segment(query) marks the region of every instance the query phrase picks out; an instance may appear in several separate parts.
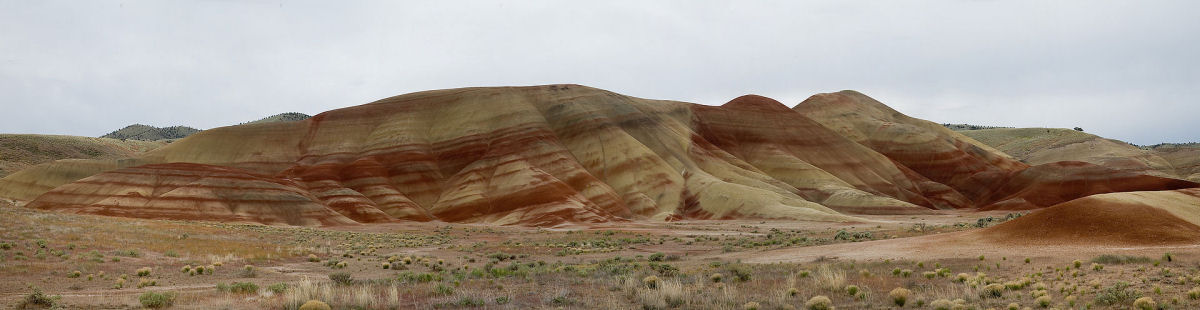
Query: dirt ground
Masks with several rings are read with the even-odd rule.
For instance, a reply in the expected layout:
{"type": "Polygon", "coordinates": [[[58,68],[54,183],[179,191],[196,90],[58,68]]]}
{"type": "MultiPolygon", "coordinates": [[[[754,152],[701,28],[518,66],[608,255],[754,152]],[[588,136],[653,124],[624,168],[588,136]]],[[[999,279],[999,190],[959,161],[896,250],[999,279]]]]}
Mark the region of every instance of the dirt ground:
{"type": "Polygon", "coordinates": [[[979,235],[1014,214],[1002,212],[944,212],[928,215],[863,215],[870,222],[848,223],[761,220],[689,221],[547,228],[416,222],[313,228],[133,219],[51,213],[0,206],[0,286],[0,305],[35,307],[25,300],[38,288],[63,309],[142,309],[139,297],[148,292],[173,293],[173,309],[293,309],[309,299],[322,299],[337,309],[379,309],[676,308],[804,308],[812,296],[828,296],[839,309],[897,308],[889,293],[900,286],[914,292],[906,307],[924,307],[938,299],[959,300],[964,309],[1004,308],[1011,303],[1038,308],[1038,295],[1049,291],[1054,307],[1128,307],[1134,301],[1122,296],[1112,304],[1102,292],[1124,281],[1139,295],[1154,297],[1160,304],[1180,309],[1200,306],[1186,295],[1200,280],[1200,244],[1150,247],[1057,244],[1049,247],[987,241],[979,235]],[[989,284],[1028,282],[999,298],[980,293],[989,284]],[[1102,254],[1140,258],[1135,262],[1092,265],[1102,254]],[[1038,294],[1034,284],[1049,286],[1038,294]]]}

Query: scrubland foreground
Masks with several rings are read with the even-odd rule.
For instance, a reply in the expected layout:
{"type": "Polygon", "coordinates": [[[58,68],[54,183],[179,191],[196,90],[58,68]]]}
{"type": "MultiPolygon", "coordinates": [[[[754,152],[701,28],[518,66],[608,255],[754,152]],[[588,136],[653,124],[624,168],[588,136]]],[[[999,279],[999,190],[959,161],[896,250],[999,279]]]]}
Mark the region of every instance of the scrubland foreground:
{"type": "Polygon", "coordinates": [[[866,216],[871,222],[845,223],[746,220],[655,223],[622,223],[554,229],[437,223],[399,223],[317,228],[134,219],[57,213],[0,206],[0,283],[0,303],[14,308],[113,309],[161,308],[192,309],[535,309],[902,309],[1083,309],[1094,308],[1191,309],[1200,307],[1200,266],[1195,246],[1027,246],[969,241],[992,226],[1023,215],[998,212],[945,212],[929,215],[866,216]]]}

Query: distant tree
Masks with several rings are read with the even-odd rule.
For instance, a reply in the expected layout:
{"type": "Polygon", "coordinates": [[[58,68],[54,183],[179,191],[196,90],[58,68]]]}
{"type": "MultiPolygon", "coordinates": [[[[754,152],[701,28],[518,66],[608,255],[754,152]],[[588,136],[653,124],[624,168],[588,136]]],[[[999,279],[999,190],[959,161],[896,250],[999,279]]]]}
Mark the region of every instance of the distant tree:
{"type": "Polygon", "coordinates": [[[1082,132],[1083,131],[1085,131],[1082,128],[1078,127],[1074,127],[1074,130],[1082,132]]]}

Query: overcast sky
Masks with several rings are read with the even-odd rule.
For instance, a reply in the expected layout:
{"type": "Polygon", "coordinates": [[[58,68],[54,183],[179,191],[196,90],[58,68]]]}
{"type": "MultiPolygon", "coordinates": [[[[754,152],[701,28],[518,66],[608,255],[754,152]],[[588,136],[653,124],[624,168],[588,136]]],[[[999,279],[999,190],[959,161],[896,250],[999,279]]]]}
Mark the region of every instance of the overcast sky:
{"type": "Polygon", "coordinates": [[[857,89],[911,116],[938,122],[1025,127],[1082,127],[1088,132],[1141,144],[1200,141],[1200,1],[727,1],[506,1],[484,2],[446,1],[0,1],[0,84],[1,132],[98,136],[129,124],[186,125],[204,129],[233,124],[291,110],[311,114],[420,90],[463,87],[578,83],[638,97],[718,104],[748,92],[773,97],[791,106],[816,93],[857,89]]]}

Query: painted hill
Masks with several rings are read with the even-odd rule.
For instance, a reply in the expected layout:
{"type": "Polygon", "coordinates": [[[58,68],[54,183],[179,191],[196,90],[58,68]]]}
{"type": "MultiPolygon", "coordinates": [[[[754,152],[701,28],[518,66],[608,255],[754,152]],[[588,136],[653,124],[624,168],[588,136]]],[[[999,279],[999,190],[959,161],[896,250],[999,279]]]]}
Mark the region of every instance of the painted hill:
{"type": "Polygon", "coordinates": [[[156,141],[161,140],[178,139],[183,138],[200,131],[199,129],[183,126],[156,127],[140,124],[134,124],[102,136],[102,138],[107,138],[124,140],[156,141]]]}
{"type": "Polygon", "coordinates": [[[166,144],[162,142],[126,141],[114,139],[53,135],[11,134],[0,134],[0,178],[20,170],[36,165],[62,159],[89,159],[112,160],[139,156],[144,153],[166,144]]]}
{"type": "Polygon", "coordinates": [[[1036,165],[1064,161],[1078,161],[1091,163],[1122,171],[1129,171],[1167,177],[1177,177],[1173,165],[1156,152],[1144,150],[1125,142],[1104,138],[1080,131],[1058,128],[1002,128],[965,131],[961,133],[1013,156],[1031,165],[1036,165]]]}
{"type": "Polygon", "coordinates": [[[1140,147],[1152,152],[1167,161],[1174,169],[1175,174],[1179,177],[1185,179],[1195,182],[1200,182],[1200,143],[1164,143],[1151,146],[1140,147]]]}
{"type": "Polygon", "coordinates": [[[1090,164],[1028,166],[977,141],[932,123],[908,117],[854,91],[817,95],[793,109],[767,97],[747,95],[718,106],[636,98],[578,85],[449,89],[406,94],[362,105],[325,112],[303,121],[247,124],[206,130],[131,159],[59,161],[23,170],[0,180],[0,197],[29,201],[28,207],[69,212],[155,218],[203,219],[297,225],[332,225],[409,220],[548,226],[582,223],[640,220],[767,218],[831,221],[863,221],[855,213],[910,214],[945,208],[980,208],[1004,201],[1003,208],[1044,207],[1092,193],[1193,187],[1195,183],[1137,175],[1111,180],[1107,168],[1090,164]]]}
{"type": "Polygon", "coordinates": [[[993,148],[932,122],[909,117],[863,94],[853,91],[842,91],[837,93],[817,94],[795,106],[795,110],[833,130],[896,161],[923,177],[951,188],[938,190],[956,192],[959,200],[970,201],[954,204],[960,208],[982,203],[981,198],[1008,175],[1029,167],[993,148]]]}

